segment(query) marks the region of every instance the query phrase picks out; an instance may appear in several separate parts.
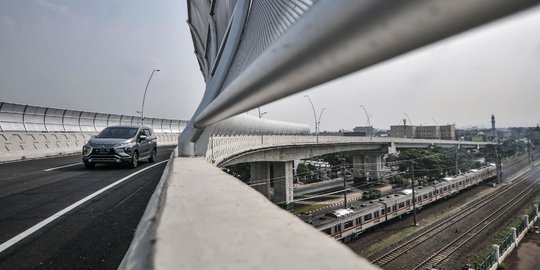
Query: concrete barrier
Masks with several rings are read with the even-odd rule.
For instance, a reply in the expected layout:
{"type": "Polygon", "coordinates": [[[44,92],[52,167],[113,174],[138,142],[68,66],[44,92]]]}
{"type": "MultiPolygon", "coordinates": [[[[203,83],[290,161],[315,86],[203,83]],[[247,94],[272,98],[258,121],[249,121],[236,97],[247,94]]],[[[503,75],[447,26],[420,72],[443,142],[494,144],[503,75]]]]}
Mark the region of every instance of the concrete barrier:
{"type": "Polygon", "coordinates": [[[170,161],[164,174],[140,223],[133,241],[119,269],[323,269],[378,269],[343,245],[305,223],[296,217],[274,205],[258,192],[209,163],[204,158],[184,158],[176,157],[170,161]]]}
{"type": "MultiPolygon", "coordinates": [[[[93,133],[76,133],[60,132],[56,133],[34,132],[0,132],[0,162],[13,161],[26,159],[30,159],[72,154],[81,153],[83,145],[87,143],[93,133]]],[[[158,145],[176,145],[179,133],[156,133],[158,140],[158,145]]]]}

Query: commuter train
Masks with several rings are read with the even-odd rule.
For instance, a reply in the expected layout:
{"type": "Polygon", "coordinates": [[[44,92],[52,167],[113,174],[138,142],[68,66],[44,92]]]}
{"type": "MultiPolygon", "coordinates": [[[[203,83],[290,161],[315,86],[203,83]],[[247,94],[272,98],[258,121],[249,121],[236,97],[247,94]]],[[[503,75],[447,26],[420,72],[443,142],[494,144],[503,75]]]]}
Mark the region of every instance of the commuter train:
{"type": "MultiPolygon", "coordinates": [[[[362,205],[356,209],[341,209],[328,214],[324,218],[314,220],[314,226],[319,230],[331,236],[337,240],[346,242],[356,237],[369,228],[389,220],[411,212],[413,210],[411,189],[407,189],[378,199],[372,200],[362,205]]],[[[496,176],[496,168],[494,164],[489,164],[479,169],[475,169],[465,173],[451,177],[447,177],[435,183],[428,185],[415,188],[416,207],[419,208],[436,201],[454,195],[460,191],[492,177],[496,176]]]]}

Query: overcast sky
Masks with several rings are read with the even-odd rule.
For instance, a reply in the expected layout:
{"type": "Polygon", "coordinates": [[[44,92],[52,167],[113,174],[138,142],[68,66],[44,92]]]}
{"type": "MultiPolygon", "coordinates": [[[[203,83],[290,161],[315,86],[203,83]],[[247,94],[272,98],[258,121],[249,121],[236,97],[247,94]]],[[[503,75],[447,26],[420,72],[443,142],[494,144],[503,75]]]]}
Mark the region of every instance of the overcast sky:
{"type": "MultiPolygon", "coordinates": [[[[0,101],[99,112],[134,115],[140,108],[144,89],[152,69],[162,69],[152,79],[146,99],[145,116],[189,120],[204,92],[204,82],[195,57],[186,19],[186,2],[177,0],[144,1],[140,0],[96,0],[92,1],[50,0],[28,0],[20,1],[0,0],[0,101]]],[[[304,92],[262,107],[266,118],[310,124],[314,122],[311,107],[304,95],[309,94],[317,109],[326,108],[321,120],[321,130],[349,129],[367,122],[360,104],[364,105],[372,116],[371,121],[376,128],[387,128],[400,122],[408,114],[413,124],[455,123],[458,127],[481,126],[488,127],[491,114],[495,112],[498,126],[536,126],[540,121],[540,6],[468,32],[304,92]]]]}

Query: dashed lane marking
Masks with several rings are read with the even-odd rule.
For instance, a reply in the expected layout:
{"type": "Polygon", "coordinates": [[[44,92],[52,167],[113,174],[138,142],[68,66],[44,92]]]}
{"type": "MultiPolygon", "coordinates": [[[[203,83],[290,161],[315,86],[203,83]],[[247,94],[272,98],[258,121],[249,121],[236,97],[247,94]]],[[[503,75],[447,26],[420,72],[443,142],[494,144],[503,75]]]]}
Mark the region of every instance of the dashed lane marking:
{"type": "Polygon", "coordinates": [[[46,169],[43,171],[47,171],[46,172],[58,169],[63,168],[79,165],[82,165],[82,163],[80,162],[76,163],[75,163],[62,166],[46,169]]]}

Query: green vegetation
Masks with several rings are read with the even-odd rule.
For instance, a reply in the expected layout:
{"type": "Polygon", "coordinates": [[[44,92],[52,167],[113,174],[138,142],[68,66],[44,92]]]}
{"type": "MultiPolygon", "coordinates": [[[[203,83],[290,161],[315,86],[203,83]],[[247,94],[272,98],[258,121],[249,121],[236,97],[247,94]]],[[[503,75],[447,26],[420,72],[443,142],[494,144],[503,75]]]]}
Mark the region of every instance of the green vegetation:
{"type": "Polygon", "coordinates": [[[416,179],[431,181],[439,179],[447,175],[451,175],[456,173],[456,168],[455,163],[457,156],[458,162],[458,169],[463,172],[480,166],[480,163],[475,161],[476,155],[474,154],[468,149],[460,148],[456,153],[455,148],[448,148],[434,147],[430,149],[409,149],[401,152],[394,162],[398,163],[399,171],[405,175],[405,178],[411,178],[411,162],[414,161],[414,170],[416,179]]]}

